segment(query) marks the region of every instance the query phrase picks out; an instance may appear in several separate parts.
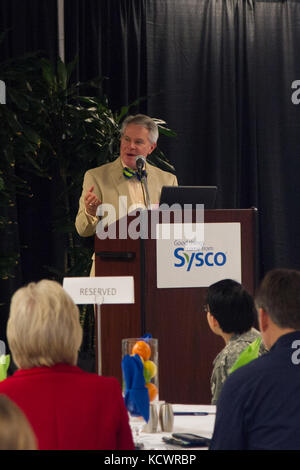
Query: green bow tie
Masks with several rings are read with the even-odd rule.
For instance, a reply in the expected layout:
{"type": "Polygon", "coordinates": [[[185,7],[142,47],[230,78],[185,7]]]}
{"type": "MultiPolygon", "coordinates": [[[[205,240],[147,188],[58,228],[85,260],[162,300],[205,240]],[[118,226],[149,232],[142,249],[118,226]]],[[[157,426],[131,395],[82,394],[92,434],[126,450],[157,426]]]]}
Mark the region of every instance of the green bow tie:
{"type": "MultiPolygon", "coordinates": [[[[129,168],[125,167],[123,169],[123,175],[128,179],[133,178],[135,175],[140,182],[141,178],[139,172],[137,170],[133,170],[129,168]]],[[[147,174],[145,170],[142,170],[141,175],[142,173],[142,177],[147,176],[147,174]]]]}

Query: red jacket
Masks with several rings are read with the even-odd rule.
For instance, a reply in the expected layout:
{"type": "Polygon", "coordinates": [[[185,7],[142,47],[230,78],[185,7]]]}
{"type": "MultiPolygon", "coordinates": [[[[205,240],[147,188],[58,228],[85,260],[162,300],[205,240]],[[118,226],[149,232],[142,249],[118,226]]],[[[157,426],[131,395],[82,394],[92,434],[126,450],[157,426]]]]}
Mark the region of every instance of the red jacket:
{"type": "Polygon", "coordinates": [[[19,370],[10,377],[0,383],[0,393],[8,396],[23,410],[32,426],[38,440],[38,449],[43,450],[79,450],[83,449],[100,450],[133,450],[134,446],[128,420],[128,415],[126,410],[118,381],[114,378],[103,377],[83,371],[77,367],[63,364],[59,364],[52,367],[38,367],[26,370],[19,370]]]}

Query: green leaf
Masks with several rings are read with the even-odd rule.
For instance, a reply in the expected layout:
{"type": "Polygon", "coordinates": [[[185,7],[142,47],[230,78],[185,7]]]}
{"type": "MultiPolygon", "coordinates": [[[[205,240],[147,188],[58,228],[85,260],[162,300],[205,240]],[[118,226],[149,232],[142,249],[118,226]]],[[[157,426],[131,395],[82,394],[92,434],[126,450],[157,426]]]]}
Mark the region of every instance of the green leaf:
{"type": "Polygon", "coordinates": [[[78,102],[82,102],[90,105],[97,106],[98,106],[98,103],[96,99],[91,97],[82,96],[78,96],[77,99],[78,102]]]}
{"type": "MultiPolygon", "coordinates": [[[[45,173],[45,169],[40,166],[39,164],[32,156],[28,155],[27,156],[27,161],[32,165],[35,170],[37,170],[38,176],[46,176],[45,173]]],[[[28,149],[27,146],[26,149],[28,149]]]]}
{"type": "MultiPolygon", "coordinates": [[[[78,201],[81,193],[83,176],[87,170],[116,159],[119,154],[120,140],[119,122],[135,107],[148,97],[137,98],[133,103],[122,107],[119,113],[112,112],[108,99],[102,92],[102,84],[106,77],[97,77],[86,82],[72,82],[70,77],[77,63],[77,58],[65,65],[59,58],[55,69],[50,61],[38,53],[7,61],[0,68],[1,77],[9,77],[11,96],[9,106],[0,107],[0,134],[2,151],[4,158],[0,158],[0,192],[2,199],[0,205],[4,206],[18,194],[30,195],[30,185],[24,180],[18,179],[15,175],[22,174],[32,182],[32,177],[49,179],[40,184],[48,184],[53,198],[53,219],[55,223],[52,235],[56,243],[62,243],[62,262],[50,268],[56,277],[64,275],[64,270],[77,276],[89,272],[92,249],[86,252],[85,247],[86,240],[79,238],[75,230],[74,222],[78,208],[78,201]]],[[[157,147],[151,155],[152,164],[169,171],[175,170],[157,147]]],[[[177,134],[169,129],[165,121],[156,119],[162,133],[169,137],[177,134]]],[[[12,260],[4,259],[3,272],[7,273],[12,260]]],[[[7,234],[10,227],[14,229],[13,224],[7,225],[8,219],[2,220],[7,234]]]]}
{"type": "Polygon", "coordinates": [[[165,135],[169,137],[176,137],[177,135],[178,134],[174,131],[168,128],[158,125],[158,127],[159,133],[165,135]]]}
{"type": "Polygon", "coordinates": [[[17,107],[18,108],[22,110],[27,112],[29,109],[28,101],[27,100],[24,96],[23,94],[16,90],[12,89],[9,86],[7,89],[7,101],[11,100],[17,107]]]}
{"type": "Polygon", "coordinates": [[[36,133],[34,129],[28,126],[24,125],[23,126],[23,131],[25,136],[26,136],[29,141],[37,145],[37,146],[40,145],[41,141],[41,137],[36,133]]]}
{"type": "Polygon", "coordinates": [[[258,338],[242,351],[236,360],[229,372],[230,374],[236,370],[237,369],[247,364],[258,357],[262,339],[259,336],[258,338]]]}
{"type": "Polygon", "coordinates": [[[163,154],[162,152],[157,149],[155,149],[155,150],[147,159],[148,162],[153,165],[163,169],[163,170],[168,171],[175,174],[176,173],[175,168],[167,159],[163,154]]]}
{"type": "Polygon", "coordinates": [[[66,68],[67,72],[68,81],[69,83],[69,80],[74,69],[78,62],[78,56],[75,56],[75,58],[70,63],[66,64],[66,68]]]}
{"type": "Polygon", "coordinates": [[[41,64],[42,73],[43,77],[46,81],[51,89],[55,87],[55,77],[52,65],[47,59],[41,59],[40,66],[41,64]]]}
{"type": "Polygon", "coordinates": [[[129,113],[130,109],[140,104],[140,102],[144,101],[148,98],[146,96],[136,99],[135,101],[128,105],[122,107],[118,114],[116,114],[115,119],[118,124],[128,113],[129,113]]]}

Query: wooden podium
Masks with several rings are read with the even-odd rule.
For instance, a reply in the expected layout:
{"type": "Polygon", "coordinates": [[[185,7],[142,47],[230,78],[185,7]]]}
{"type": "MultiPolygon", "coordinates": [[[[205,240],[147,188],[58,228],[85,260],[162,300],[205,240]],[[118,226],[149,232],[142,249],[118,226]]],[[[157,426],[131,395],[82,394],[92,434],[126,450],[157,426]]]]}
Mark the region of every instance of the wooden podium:
{"type": "MultiPolygon", "coordinates": [[[[121,343],[123,338],[139,337],[145,333],[149,333],[158,340],[159,356],[159,399],[174,403],[198,403],[209,404],[211,400],[210,381],[214,358],[224,346],[223,340],[210,331],[204,310],[206,288],[157,288],[156,275],[156,239],[109,239],[101,240],[95,235],[95,268],[96,276],[133,276],[135,287],[135,304],[123,305],[102,305],[101,310],[101,341],[102,375],[118,377],[120,384],[122,379],[121,368],[121,343]]],[[[253,294],[255,287],[255,225],[257,210],[253,209],[215,210],[206,210],[204,214],[204,224],[239,222],[241,231],[242,284],[253,294]]],[[[136,217],[128,215],[127,220],[128,224],[136,217]]],[[[115,225],[117,234],[120,220],[115,225]]],[[[175,221],[171,214],[171,223],[175,221]]]]}

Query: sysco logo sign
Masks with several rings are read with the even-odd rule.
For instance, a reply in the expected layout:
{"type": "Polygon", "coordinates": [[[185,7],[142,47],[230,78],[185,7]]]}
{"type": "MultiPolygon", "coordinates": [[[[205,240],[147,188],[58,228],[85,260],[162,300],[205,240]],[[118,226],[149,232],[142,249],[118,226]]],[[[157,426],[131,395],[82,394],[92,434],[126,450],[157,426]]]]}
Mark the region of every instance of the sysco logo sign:
{"type": "Polygon", "coordinates": [[[185,267],[188,272],[193,266],[197,267],[206,266],[210,267],[217,266],[222,266],[226,264],[227,258],[225,253],[220,251],[216,252],[210,251],[206,253],[200,252],[190,252],[188,253],[184,251],[184,248],[176,248],[174,251],[174,257],[180,261],[173,263],[176,268],[185,267]]]}

